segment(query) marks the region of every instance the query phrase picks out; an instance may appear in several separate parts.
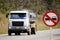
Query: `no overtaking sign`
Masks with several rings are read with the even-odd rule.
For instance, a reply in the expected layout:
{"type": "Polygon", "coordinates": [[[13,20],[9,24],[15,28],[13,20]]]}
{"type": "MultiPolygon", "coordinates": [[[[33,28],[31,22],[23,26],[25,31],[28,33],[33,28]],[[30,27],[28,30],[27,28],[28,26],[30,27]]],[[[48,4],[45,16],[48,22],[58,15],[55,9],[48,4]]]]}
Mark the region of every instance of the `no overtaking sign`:
{"type": "Polygon", "coordinates": [[[59,16],[55,11],[51,10],[47,11],[43,16],[43,21],[45,24],[46,25],[49,27],[53,27],[53,26],[57,25],[57,24],[59,21],[59,16]]]}

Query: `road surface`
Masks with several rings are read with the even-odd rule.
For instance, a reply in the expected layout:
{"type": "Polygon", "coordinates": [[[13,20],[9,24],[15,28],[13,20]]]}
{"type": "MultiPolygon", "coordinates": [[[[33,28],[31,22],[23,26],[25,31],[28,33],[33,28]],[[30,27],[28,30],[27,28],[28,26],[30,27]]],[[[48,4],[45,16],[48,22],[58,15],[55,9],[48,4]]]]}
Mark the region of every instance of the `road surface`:
{"type": "Polygon", "coordinates": [[[22,33],[20,34],[22,35],[16,35],[12,34],[12,36],[7,36],[9,35],[5,34],[0,35],[0,40],[52,40],[50,39],[55,40],[60,40],[60,29],[53,29],[52,31],[50,30],[45,30],[36,32],[36,35],[28,35],[25,33],[26,34],[22,33]],[[52,36],[51,37],[51,35],[52,35],[52,36]]]}

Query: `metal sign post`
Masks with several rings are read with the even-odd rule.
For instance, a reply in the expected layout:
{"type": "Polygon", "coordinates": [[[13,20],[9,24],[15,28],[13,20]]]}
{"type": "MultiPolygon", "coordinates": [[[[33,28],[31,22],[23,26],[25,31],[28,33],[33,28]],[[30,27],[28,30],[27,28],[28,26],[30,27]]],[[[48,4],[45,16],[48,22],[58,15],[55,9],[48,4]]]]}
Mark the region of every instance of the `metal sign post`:
{"type": "Polygon", "coordinates": [[[54,28],[50,27],[50,40],[53,40],[53,29],[54,28]]]}

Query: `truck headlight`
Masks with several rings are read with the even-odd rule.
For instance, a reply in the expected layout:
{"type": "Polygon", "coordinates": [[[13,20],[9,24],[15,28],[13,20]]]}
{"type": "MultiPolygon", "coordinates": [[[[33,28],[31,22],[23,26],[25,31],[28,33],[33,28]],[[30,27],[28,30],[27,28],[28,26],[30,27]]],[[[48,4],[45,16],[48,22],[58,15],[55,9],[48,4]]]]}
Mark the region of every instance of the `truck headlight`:
{"type": "Polygon", "coordinates": [[[27,29],[27,27],[24,28],[27,29]]]}
{"type": "Polygon", "coordinates": [[[11,27],[8,28],[11,29],[11,27]]]}

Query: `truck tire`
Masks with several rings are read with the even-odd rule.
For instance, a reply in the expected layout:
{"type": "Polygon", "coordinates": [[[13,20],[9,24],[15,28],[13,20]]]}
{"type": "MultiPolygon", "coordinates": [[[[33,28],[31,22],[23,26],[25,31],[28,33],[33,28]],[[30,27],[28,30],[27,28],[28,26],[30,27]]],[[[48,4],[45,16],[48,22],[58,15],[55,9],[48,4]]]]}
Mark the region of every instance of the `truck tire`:
{"type": "Polygon", "coordinates": [[[35,32],[35,28],[31,28],[31,34],[37,34],[35,32]]]}
{"type": "Polygon", "coordinates": [[[11,33],[11,32],[12,31],[8,30],[8,34],[10,37],[11,33]]]}
{"type": "Polygon", "coordinates": [[[17,32],[14,34],[17,35],[17,32]]]}
{"type": "Polygon", "coordinates": [[[35,30],[33,34],[37,34],[35,32],[35,30]]]}
{"type": "Polygon", "coordinates": [[[11,34],[11,32],[8,32],[9,37],[11,34]]]}
{"type": "Polygon", "coordinates": [[[28,30],[27,34],[30,35],[30,32],[28,30]]]}
{"type": "Polygon", "coordinates": [[[20,35],[19,31],[18,34],[19,35],[20,35]]]}

